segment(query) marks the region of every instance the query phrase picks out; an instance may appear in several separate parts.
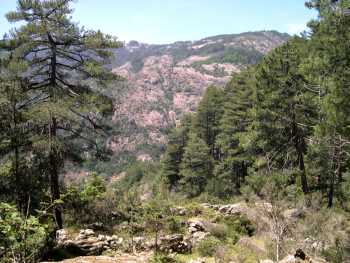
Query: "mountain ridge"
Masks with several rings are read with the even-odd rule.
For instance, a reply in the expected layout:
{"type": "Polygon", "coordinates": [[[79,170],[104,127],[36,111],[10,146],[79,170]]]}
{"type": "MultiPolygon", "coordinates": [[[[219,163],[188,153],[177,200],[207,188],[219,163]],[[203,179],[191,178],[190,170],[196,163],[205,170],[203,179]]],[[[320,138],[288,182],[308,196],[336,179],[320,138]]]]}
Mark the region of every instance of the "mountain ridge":
{"type": "Polygon", "coordinates": [[[180,41],[170,44],[163,45],[140,43],[136,41],[131,41],[122,48],[114,50],[115,58],[110,62],[111,71],[125,79],[115,101],[113,123],[118,135],[110,138],[107,142],[109,149],[113,151],[114,155],[112,159],[116,170],[122,159],[137,159],[143,161],[153,160],[159,158],[163,151],[166,143],[168,130],[179,122],[184,114],[195,111],[198,103],[207,87],[212,85],[222,87],[228,82],[233,74],[238,73],[245,68],[260,61],[268,52],[287,41],[291,36],[275,31],[258,31],[238,34],[217,35],[194,41],[180,41]]]}

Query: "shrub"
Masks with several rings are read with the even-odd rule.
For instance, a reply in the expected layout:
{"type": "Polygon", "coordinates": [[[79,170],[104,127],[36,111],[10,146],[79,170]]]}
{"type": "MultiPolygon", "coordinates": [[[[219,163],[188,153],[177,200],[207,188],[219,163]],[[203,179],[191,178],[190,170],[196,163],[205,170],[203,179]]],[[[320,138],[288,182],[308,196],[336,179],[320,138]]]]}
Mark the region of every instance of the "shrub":
{"type": "Polygon", "coordinates": [[[83,189],[80,194],[81,199],[84,201],[91,201],[102,196],[106,191],[106,186],[104,180],[99,176],[95,173],[93,173],[91,177],[88,181],[84,184],[83,189]]]}
{"type": "Polygon", "coordinates": [[[227,236],[228,228],[226,225],[218,224],[212,224],[208,226],[209,230],[210,233],[215,237],[221,240],[225,240],[227,236]]]}
{"type": "Polygon", "coordinates": [[[171,217],[167,219],[167,226],[168,230],[172,233],[180,233],[184,232],[184,229],[182,220],[176,217],[171,217]]]}
{"type": "Polygon", "coordinates": [[[6,203],[0,203],[0,248],[3,247],[2,252],[0,249],[0,262],[36,262],[36,260],[40,255],[41,250],[45,244],[46,238],[46,227],[40,224],[37,218],[31,216],[27,218],[23,218],[14,206],[12,206],[6,203]]]}
{"type": "Polygon", "coordinates": [[[197,250],[201,257],[210,257],[214,255],[219,247],[221,242],[217,238],[213,237],[209,237],[207,238],[202,240],[197,246],[197,250]]]}
{"type": "Polygon", "coordinates": [[[345,262],[344,248],[344,244],[342,243],[340,239],[337,238],[334,246],[328,248],[323,251],[322,254],[328,262],[340,263],[345,262]]]}
{"type": "Polygon", "coordinates": [[[253,235],[255,231],[255,227],[249,219],[244,216],[237,216],[235,217],[225,217],[220,221],[227,225],[229,234],[231,237],[235,237],[237,235],[246,235],[251,236],[253,235]]]}
{"type": "Polygon", "coordinates": [[[158,255],[155,255],[150,261],[150,263],[177,263],[178,261],[166,255],[161,255],[162,254],[158,255]]]}

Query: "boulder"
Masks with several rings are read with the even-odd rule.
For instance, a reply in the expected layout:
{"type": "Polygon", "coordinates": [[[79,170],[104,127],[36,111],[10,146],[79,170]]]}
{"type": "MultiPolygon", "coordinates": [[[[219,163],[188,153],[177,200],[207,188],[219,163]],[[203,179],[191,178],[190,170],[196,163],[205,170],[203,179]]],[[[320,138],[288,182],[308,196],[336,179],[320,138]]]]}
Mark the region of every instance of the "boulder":
{"type": "Polygon", "coordinates": [[[167,253],[186,253],[190,252],[192,247],[189,241],[184,240],[184,239],[183,235],[179,234],[174,234],[172,235],[167,235],[160,238],[159,246],[158,247],[160,251],[167,253]]]}
{"type": "Polygon", "coordinates": [[[95,236],[95,234],[94,230],[90,229],[86,229],[84,230],[80,230],[79,234],[77,238],[78,239],[84,239],[95,236]]]}
{"type": "Polygon", "coordinates": [[[207,209],[212,209],[217,211],[218,209],[219,211],[220,205],[214,205],[207,203],[203,203],[199,205],[202,206],[200,207],[207,209]]]}
{"type": "Polygon", "coordinates": [[[295,208],[293,209],[289,209],[284,211],[283,214],[284,218],[291,220],[295,220],[303,218],[305,215],[305,211],[303,209],[299,209],[295,208]]]}
{"type": "Polygon", "coordinates": [[[137,251],[144,251],[149,250],[150,247],[146,241],[147,240],[143,237],[134,237],[133,242],[134,249],[137,251]]]}
{"type": "Polygon", "coordinates": [[[200,219],[194,218],[187,221],[188,229],[189,233],[193,233],[201,231],[205,232],[203,231],[207,230],[205,229],[205,225],[203,221],[200,219]]]}
{"type": "Polygon", "coordinates": [[[248,209],[247,205],[244,203],[239,203],[235,204],[223,205],[218,208],[219,213],[229,215],[238,215],[245,214],[248,209]]]}
{"type": "Polygon", "coordinates": [[[172,207],[174,208],[170,208],[170,212],[174,215],[181,216],[185,216],[187,214],[187,210],[185,208],[181,207],[172,207]]]}
{"type": "Polygon", "coordinates": [[[70,254],[80,256],[84,256],[89,255],[87,256],[100,255],[104,251],[110,249],[114,249],[120,247],[123,243],[123,239],[118,237],[114,235],[113,236],[101,235],[96,235],[94,231],[90,229],[81,230],[75,239],[69,239],[66,230],[62,229],[56,232],[56,238],[57,244],[56,249],[62,249],[66,251],[70,254]]]}
{"type": "Polygon", "coordinates": [[[63,245],[68,239],[68,234],[66,230],[65,229],[61,229],[56,231],[56,241],[58,245],[63,245]]]}
{"type": "Polygon", "coordinates": [[[274,263],[274,261],[267,259],[263,260],[259,260],[259,263],[274,263]]]}

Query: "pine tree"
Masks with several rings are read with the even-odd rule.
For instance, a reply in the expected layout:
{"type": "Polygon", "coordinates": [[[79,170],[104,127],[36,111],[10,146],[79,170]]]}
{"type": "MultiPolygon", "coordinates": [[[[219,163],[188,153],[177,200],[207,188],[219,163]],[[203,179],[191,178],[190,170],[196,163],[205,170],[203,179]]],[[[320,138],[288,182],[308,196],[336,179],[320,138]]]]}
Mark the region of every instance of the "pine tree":
{"type": "MultiPolygon", "coordinates": [[[[36,142],[47,151],[49,177],[52,201],[60,199],[59,176],[60,170],[64,164],[64,160],[68,153],[69,144],[68,140],[77,137],[82,137],[79,130],[83,119],[85,128],[97,128],[96,119],[90,112],[104,112],[97,106],[108,102],[100,100],[104,96],[97,96],[94,87],[98,84],[103,84],[107,81],[115,79],[115,76],[104,69],[103,62],[111,54],[105,50],[111,47],[119,47],[120,45],[115,39],[100,32],[88,31],[80,28],[69,19],[72,11],[69,5],[73,0],[18,0],[18,6],[16,11],[7,14],[7,19],[11,22],[23,21],[24,25],[12,32],[7,40],[7,45],[11,47],[14,59],[23,60],[27,63],[29,69],[22,76],[26,92],[32,94],[35,105],[36,103],[37,125],[46,126],[44,135],[36,142]]],[[[63,223],[61,210],[56,206],[54,213],[58,229],[62,227],[63,223]]]]}
{"type": "Polygon", "coordinates": [[[335,194],[339,191],[344,180],[344,175],[348,170],[349,159],[348,156],[350,140],[350,103],[349,99],[350,95],[349,87],[350,75],[350,53],[348,44],[350,40],[349,25],[350,27],[350,16],[344,12],[350,8],[350,1],[324,1],[314,0],[307,3],[308,6],[316,9],[319,13],[319,19],[312,21],[309,25],[312,31],[310,42],[311,51],[306,67],[310,73],[308,77],[318,86],[319,110],[319,116],[314,135],[312,139],[312,153],[309,164],[314,176],[318,179],[317,185],[322,191],[327,188],[328,206],[332,207],[335,194]]]}
{"type": "Polygon", "coordinates": [[[6,52],[7,53],[2,59],[2,64],[0,70],[0,125],[1,129],[0,136],[0,150],[1,156],[0,160],[5,166],[9,164],[9,179],[8,183],[10,186],[11,192],[4,193],[16,201],[18,210],[23,212],[27,209],[28,195],[29,191],[26,191],[29,182],[27,178],[28,173],[26,159],[24,158],[28,153],[27,149],[30,143],[30,134],[28,126],[28,118],[27,113],[30,106],[30,98],[23,91],[23,86],[18,76],[26,68],[24,63],[11,60],[11,52],[6,52]]]}
{"type": "Polygon", "coordinates": [[[200,138],[194,133],[190,133],[188,142],[184,150],[184,153],[180,168],[180,172],[181,178],[180,183],[185,194],[190,197],[194,197],[204,192],[207,182],[210,176],[211,159],[209,147],[206,145],[205,141],[200,138]]]}
{"type": "Polygon", "coordinates": [[[184,149],[187,143],[193,117],[190,115],[185,115],[182,121],[180,126],[172,130],[168,137],[168,141],[166,151],[162,160],[162,175],[168,185],[170,190],[176,187],[181,177],[180,174],[180,165],[183,157],[184,149]]]}
{"type": "Polygon", "coordinates": [[[258,67],[256,75],[257,91],[256,113],[257,119],[256,127],[259,144],[265,155],[266,163],[268,169],[299,169],[302,189],[306,194],[309,190],[306,174],[304,156],[307,150],[307,144],[306,139],[312,132],[312,126],[315,114],[311,97],[313,96],[306,87],[307,83],[300,69],[300,66],[305,55],[305,40],[300,38],[294,38],[268,55],[258,67]]]}
{"type": "Polygon", "coordinates": [[[223,105],[223,90],[214,86],[209,86],[206,91],[198,106],[194,123],[194,128],[200,138],[204,140],[209,147],[211,156],[215,159],[218,159],[218,152],[215,146],[216,137],[219,133],[219,122],[221,118],[223,111],[222,105],[223,105]]]}
{"type": "Polygon", "coordinates": [[[252,115],[251,111],[253,106],[254,76],[251,70],[247,70],[234,76],[225,88],[225,102],[223,107],[224,111],[223,115],[220,121],[220,134],[217,136],[216,145],[220,152],[220,160],[215,169],[215,184],[219,190],[220,194],[229,195],[238,192],[242,182],[247,174],[249,166],[251,162],[251,157],[246,140],[248,129],[252,121],[252,115]]]}

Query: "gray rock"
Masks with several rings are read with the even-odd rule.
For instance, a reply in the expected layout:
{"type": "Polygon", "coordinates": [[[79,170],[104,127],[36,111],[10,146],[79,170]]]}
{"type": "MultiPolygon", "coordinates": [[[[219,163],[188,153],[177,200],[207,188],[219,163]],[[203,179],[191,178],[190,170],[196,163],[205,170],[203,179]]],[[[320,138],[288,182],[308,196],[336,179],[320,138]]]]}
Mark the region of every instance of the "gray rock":
{"type": "Polygon", "coordinates": [[[246,204],[244,203],[236,203],[238,204],[234,204],[224,205],[220,206],[218,210],[221,214],[234,215],[240,215],[246,213],[246,212],[248,208],[246,204]]]}
{"type": "Polygon", "coordinates": [[[69,239],[66,230],[63,229],[56,232],[56,240],[57,244],[56,248],[65,250],[69,252],[73,253],[77,255],[86,256],[100,255],[103,251],[111,249],[115,249],[119,247],[123,244],[123,239],[118,237],[114,235],[113,236],[101,235],[96,235],[94,231],[90,229],[81,230],[75,239],[69,239]]]}
{"type": "Polygon", "coordinates": [[[286,210],[283,212],[283,216],[287,219],[291,220],[295,220],[303,218],[305,215],[305,211],[303,209],[299,209],[295,208],[294,209],[290,209],[286,210]]]}
{"type": "Polygon", "coordinates": [[[175,208],[170,208],[170,211],[173,215],[184,216],[187,214],[187,210],[185,208],[181,207],[173,207],[175,208]]]}
{"type": "Polygon", "coordinates": [[[190,233],[192,233],[200,231],[205,231],[205,226],[203,221],[199,219],[191,219],[187,221],[187,223],[189,227],[188,229],[190,233]]]}
{"type": "Polygon", "coordinates": [[[65,229],[61,229],[56,232],[56,241],[58,245],[61,245],[65,243],[68,239],[68,234],[66,230],[65,229]]]}
{"type": "Polygon", "coordinates": [[[159,250],[166,253],[187,253],[191,251],[192,247],[190,242],[185,240],[184,239],[183,235],[179,234],[175,234],[171,235],[167,235],[160,238],[159,246],[159,250]]]}

